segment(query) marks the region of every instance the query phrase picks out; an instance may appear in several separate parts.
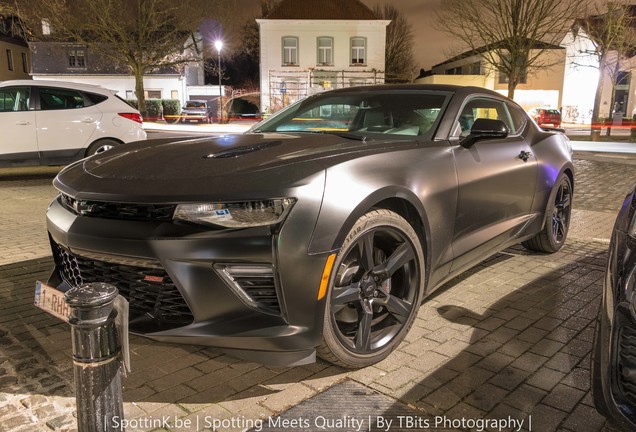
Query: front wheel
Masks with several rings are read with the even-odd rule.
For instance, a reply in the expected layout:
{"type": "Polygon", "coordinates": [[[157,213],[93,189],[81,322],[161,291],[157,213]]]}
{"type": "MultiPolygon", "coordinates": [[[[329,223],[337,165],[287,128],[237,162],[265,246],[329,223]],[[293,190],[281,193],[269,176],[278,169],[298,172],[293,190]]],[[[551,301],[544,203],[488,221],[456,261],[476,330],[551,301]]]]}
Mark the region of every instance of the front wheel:
{"type": "Polygon", "coordinates": [[[522,243],[523,246],[530,250],[549,253],[557,252],[563,245],[568,234],[571,216],[573,191],[571,179],[563,172],[558,178],[551,193],[546,211],[543,230],[534,237],[522,243]]]}
{"type": "Polygon", "coordinates": [[[361,368],[378,362],[387,357],[401,342],[414,322],[421,300],[424,281],[424,256],[420,239],[411,225],[399,215],[390,210],[373,210],[361,217],[348,234],[336,259],[333,270],[335,274],[330,283],[324,320],[323,341],[317,352],[324,360],[348,368],[361,368]]]}

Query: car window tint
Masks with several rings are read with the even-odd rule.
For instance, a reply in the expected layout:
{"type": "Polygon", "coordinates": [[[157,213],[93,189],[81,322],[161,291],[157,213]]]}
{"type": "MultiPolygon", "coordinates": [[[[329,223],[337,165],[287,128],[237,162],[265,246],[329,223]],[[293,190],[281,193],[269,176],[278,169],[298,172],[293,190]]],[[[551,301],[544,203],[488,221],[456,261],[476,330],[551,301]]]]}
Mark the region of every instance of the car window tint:
{"type": "Polygon", "coordinates": [[[84,94],[89,101],[93,104],[98,104],[108,99],[108,97],[104,95],[94,93],[86,92],[84,94]]]}
{"type": "Polygon", "coordinates": [[[6,88],[0,89],[0,111],[4,112],[11,111],[28,111],[30,102],[30,87],[10,87],[6,88]]]}
{"type": "Polygon", "coordinates": [[[488,98],[476,98],[470,100],[464,107],[458,120],[461,130],[461,136],[466,136],[469,134],[473,124],[478,118],[495,119],[503,121],[504,123],[513,134],[516,129],[504,102],[488,98]]]}
{"type": "Polygon", "coordinates": [[[523,110],[516,106],[512,104],[505,104],[508,109],[512,122],[511,134],[516,134],[521,132],[525,126],[527,121],[527,117],[523,111],[523,110]]]}
{"type": "Polygon", "coordinates": [[[424,92],[411,93],[399,92],[390,93],[384,92],[375,94],[371,92],[365,93],[356,92],[349,94],[324,94],[308,99],[264,123],[258,130],[284,132],[293,131],[316,132],[359,132],[365,135],[374,134],[383,134],[397,136],[431,136],[447,100],[447,94],[424,92]]]}
{"type": "Polygon", "coordinates": [[[41,110],[51,110],[70,109],[83,108],[85,105],[84,98],[80,92],[74,90],[48,87],[39,87],[40,105],[41,110]]]}

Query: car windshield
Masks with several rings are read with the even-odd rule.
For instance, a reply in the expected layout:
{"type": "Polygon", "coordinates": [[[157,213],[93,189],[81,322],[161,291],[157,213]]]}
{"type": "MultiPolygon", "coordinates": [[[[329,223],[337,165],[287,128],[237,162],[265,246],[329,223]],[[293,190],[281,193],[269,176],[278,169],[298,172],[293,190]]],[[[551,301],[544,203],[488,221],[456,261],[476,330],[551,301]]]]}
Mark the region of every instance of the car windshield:
{"type": "Polygon", "coordinates": [[[355,134],[372,138],[380,138],[379,134],[401,137],[423,136],[429,139],[434,132],[449,97],[449,93],[420,91],[385,91],[374,91],[365,92],[357,91],[349,93],[337,92],[326,92],[300,101],[253,127],[249,132],[302,132],[347,134],[351,137],[355,134]]]}
{"type": "Polygon", "coordinates": [[[205,108],[205,102],[198,102],[190,101],[186,103],[186,108],[205,108]]]}

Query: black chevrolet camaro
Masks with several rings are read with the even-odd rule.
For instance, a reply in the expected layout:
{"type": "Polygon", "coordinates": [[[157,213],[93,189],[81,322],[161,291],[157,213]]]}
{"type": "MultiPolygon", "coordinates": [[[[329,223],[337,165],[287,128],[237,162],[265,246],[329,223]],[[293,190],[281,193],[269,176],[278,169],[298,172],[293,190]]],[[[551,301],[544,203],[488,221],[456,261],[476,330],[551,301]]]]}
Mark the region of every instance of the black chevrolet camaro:
{"type": "Polygon", "coordinates": [[[636,219],[636,191],[632,190],[625,199],[616,221],[610,243],[609,256],[604,283],[602,303],[599,312],[592,356],[592,388],[595,405],[598,411],[604,415],[615,425],[626,431],[636,429],[636,219]]]}
{"type": "Polygon", "coordinates": [[[83,160],[64,169],[53,182],[60,193],[48,210],[47,221],[56,267],[49,284],[61,290],[87,282],[113,283],[130,303],[130,330],[159,341],[215,346],[267,364],[297,364],[313,361],[317,352],[324,359],[346,367],[362,367],[380,361],[396,348],[411,326],[423,299],[439,286],[490,255],[520,241],[531,250],[555,253],[564,243],[569,227],[574,176],[569,142],[561,132],[540,129],[518,105],[495,92],[473,87],[409,85],[348,88],[321,93],[291,105],[241,135],[138,142],[83,160]]]}

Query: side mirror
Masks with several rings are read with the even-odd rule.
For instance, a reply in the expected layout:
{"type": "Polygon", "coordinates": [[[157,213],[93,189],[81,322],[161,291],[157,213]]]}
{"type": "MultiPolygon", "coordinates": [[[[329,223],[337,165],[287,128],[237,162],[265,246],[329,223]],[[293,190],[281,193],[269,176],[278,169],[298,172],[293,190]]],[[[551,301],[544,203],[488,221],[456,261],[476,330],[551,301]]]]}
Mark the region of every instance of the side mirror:
{"type": "Polygon", "coordinates": [[[460,141],[460,145],[466,148],[470,148],[473,144],[479,140],[486,139],[506,138],[510,131],[503,121],[495,119],[480,118],[475,120],[470,131],[470,134],[460,141]]]}

